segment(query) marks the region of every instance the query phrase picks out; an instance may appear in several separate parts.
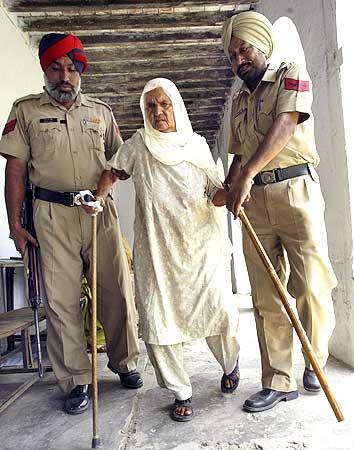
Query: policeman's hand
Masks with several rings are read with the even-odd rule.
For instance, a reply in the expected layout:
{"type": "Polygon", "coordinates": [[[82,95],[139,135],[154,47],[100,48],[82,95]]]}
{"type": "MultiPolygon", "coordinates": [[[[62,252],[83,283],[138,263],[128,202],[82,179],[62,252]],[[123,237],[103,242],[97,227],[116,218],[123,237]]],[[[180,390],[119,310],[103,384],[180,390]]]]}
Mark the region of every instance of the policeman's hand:
{"type": "Polygon", "coordinates": [[[250,197],[250,191],[253,184],[252,178],[246,177],[241,175],[236,182],[229,191],[226,196],[226,206],[229,211],[233,213],[235,220],[240,212],[240,209],[244,202],[249,201],[250,197]]]}
{"type": "Polygon", "coordinates": [[[97,214],[102,211],[102,210],[104,206],[105,202],[104,198],[100,196],[96,196],[95,198],[95,202],[97,202],[97,206],[92,207],[85,204],[81,204],[81,208],[83,208],[86,213],[90,215],[94,215],[97,214]]]}
{"type": "Polygon", "coordinates": [[[75,196],[74,200],[74,204],[79,206],[84,209],[85,212],[90,215],[96,215],[103,211],[104,201],[103,197],[99,196],[94,196],[91,191],[87,190],[82,190],[75,196]]]}
{"type": "Polygon", "coordinates": [[[25,253],[26,247],[28,243],[34,246],[38,247],[38,243],[34,237],[26,230],[22,227],[21,227],[16,228],[11,230],[10,238],[13,239],[15,246],[17,250],[21,255],[23,257],[25,253]]]}
{"type": "Polygon", "coordinates": [[[118,179],[123,181],[128,179],[129,177],[130,179],[130,175],[125,172],[124,170],[120,170],[112,168],[111,170],[112,180],[114,182],[118,179]]]}

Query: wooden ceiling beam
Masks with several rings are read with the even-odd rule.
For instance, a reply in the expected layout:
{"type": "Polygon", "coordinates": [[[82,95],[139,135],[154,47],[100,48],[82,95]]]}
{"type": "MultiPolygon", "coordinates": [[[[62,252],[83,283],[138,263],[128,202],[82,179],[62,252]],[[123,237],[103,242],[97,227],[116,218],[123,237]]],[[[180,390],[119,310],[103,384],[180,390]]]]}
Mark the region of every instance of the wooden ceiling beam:
{"type": "Polygon", "coordinates": [[[191,55],[189,57],[177,59],[173,56],[171,58],[155,59],[131,59],[127,60],[121,59],[111,62],[101,61],[97,59],[93,62],[89,62],[89,67],[87,71],[87,76],[102,74],[113,73],[127,74],[128,73],[153,72],[161,70],[177,71],[194,69],[198,68],[200,70],[209,70],[216,67],[220,70],[230,71],[230,65],[226,57],[222,56],[214,57],[195,57],[191,55]]]}
{"type": "MultiPolygon", "coordinates": [[[[217,39],[220,43],[221,30],[221,26],[214,26],[212,27],[186,27],[184,28],[172,27],[168,29],[164,28],[152,30],[150,29],[127,30],[113,29],[96,31],[91,33],[85,30],[75,32],[85,46],[92,44],[115,44],[129,43],[132,45],[137,45],[141,42],[149,41],[153,46],[153,42],[162,42],[167,43],[182,40],[188,40],[192,41],[196,40],[213,39],[217,39]]],[[[31,32],[29,37],[32,45],[37,46],[43,34],[38,32],[31,32]]],[[[68,28],[65,32],[71,32],[68,28]]],[[[58,31],[54,29],[53,32],[58,31]]]]}
{"type": "Polygon", "coordinates": [[[22,16],[17,14],[18,19],[20,19],[22,27],[24,31],[34,31],[49,32],[53,30],[62,31],[70,30],[72,32],[84,30],[91,31],[110,29],[128,30],[136,29],[149,30],[165,28],[186,28],[200,26],[206,27],[219,26],[233,14],[234,10],[227,11],[223,10],[219,11],[189,12],[181,13],[173,15],[169,14],[158,14],[158,21],[155,14],[148,15],[140,14],[120,15],[109,12],[100,11],[96,14],[78,15],[74,15],[70,12],[63,10],[60,15],[44,16],[37,15],[33,16],[22,16]]]}
{"type": "Polygon", "coordinates": [[[186,1],[172,0],[167,1],[153,0],[146,1],[142,0],[138,2],[119,0],[110,0],[109,3],[105,0],[7,0],[2,0],[9,11],[14,12],[28,13],[29,10],[35,12],[60,12],[64,10],[76,13],[87,11],[94,13],[106,11],[118,11],[122,14],[146,14],[144,15],[165,13],[175,14],[180,11],[186,10],[190,12],[197,11],[205,11],[218,9],[235,10],[246,8],[251,4],[257,4],[260,0],[236,0],[232,2],[228,0],[207,1],[203,0],[186,1]]]}
{"type": "Polygon", "coordinates": [[[178,42],[152,42],[142,42],[137,45],[132,45],[131,43],[111,44],[107,44],[103,46],[101,44],[93,45],[85,45],[85,51],[89,61],[108,61],[140,59],[148,60],[155,59],[165,59],[169,58],[178,59],[182,59],[186,57],[207,57],[211,58],[218,57],[224,57],[220,39],[211,39],[207,40],[202,40],[190,41],[182,40],[178,42]]]}
{"type": "Polygon", "coordinates": [[[199,83],[215,80],[220,84],[225,81],[228,85],[235,77],[231,69],[216,68],[211,66],[202,70],[198,68],[194,68],[183,70],[165,70],[157,68],[148,72],[142,72],[138,73],[133,71],[129,74],[128,72],[124,73],[113,73],[109,71],[97,74],[88,73],[84,75],[82,79],[83,83],[88,89],[92,85],[96,85],[100,86],[103,82],[108,90],[111,85],[122,92],[134,90],[141,90],[147,82],[153,78],[160,77],[171,79],[173,82],[182,84],[183,82],[186,84],[193,81],[199,83]]]}

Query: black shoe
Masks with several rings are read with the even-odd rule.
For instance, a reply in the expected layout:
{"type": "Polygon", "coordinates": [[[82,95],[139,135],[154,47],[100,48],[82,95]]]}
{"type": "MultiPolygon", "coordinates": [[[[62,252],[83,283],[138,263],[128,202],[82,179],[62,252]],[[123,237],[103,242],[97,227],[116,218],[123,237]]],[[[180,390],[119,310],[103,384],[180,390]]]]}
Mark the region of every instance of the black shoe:
{"type": "Polygon", "coordinates": [[[113,367],[109,362],[107,366],[113,373],[117,374],[120,378],[121,384],[125,387],[131,389],[137,389],[142,387],[143,385],[143,380],[139,372],[135,370],[125,373],[120,372],[113,367]]]}
{"type": "Polygon", "coordinates": [[[303,376],[303,385],[305,389],[306,390],[310,392],[318,392],[321,390],[321,386],[314,371],[307,368],[305,368],[303,376]]]}
{"type": "Polygon", "coordinates": [[[67,413],[73,415],[81,414],[88,409],[90,403],[89,384],[79,385],[74,388],[69,395],[65,401],[64,408],[67,413]]]}
{"type": "Polygon", "coordinates": [[[298,398],[298,391],[294,391],[286,392],[277,391],[267,388],[266,388],[249,397],[244,403],[243,410],[250,412],[259,412],[267,410],[273,408],[278,402],[283,401],[289,401],[298,398]]]}

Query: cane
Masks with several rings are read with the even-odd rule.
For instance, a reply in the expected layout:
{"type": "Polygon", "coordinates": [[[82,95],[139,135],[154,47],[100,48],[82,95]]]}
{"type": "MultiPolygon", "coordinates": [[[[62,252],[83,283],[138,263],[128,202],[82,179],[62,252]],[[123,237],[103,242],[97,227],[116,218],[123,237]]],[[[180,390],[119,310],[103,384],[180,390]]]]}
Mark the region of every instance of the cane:
{"type": "Polygon", "coordinates": [[[98,427],[98,395],[97,372],[97,214],[93,214],[92,217],[92,282],[91,290],[92,298],[92,320],[91,324],[92,336],[92,341],[91,345],[92,349],[92,400],[93,427],[92,448],[95,449],[100,447],[100,441],[98,427]]]}
{"type": "Polygon", "coordinates": [[[239,217],[258,253],[279,294],[281,301],[300,340],[304,350],[310,361],[319,381],[336,417],[338,422],[343,421],[344,417],[327,381],[325,374],[319,365],[315,354],[300,321],[294,313],[288,301],[286,292],[278,276],[254,230],[247,216],[242,208],[239,213],[239,217]]]}

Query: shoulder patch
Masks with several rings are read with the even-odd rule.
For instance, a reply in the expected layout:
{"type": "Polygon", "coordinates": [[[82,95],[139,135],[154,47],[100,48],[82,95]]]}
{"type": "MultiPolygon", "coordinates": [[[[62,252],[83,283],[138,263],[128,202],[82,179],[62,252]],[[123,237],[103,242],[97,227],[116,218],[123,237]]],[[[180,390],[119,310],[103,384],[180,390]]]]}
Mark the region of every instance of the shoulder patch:
{"type": "Polygon", "coordinates": [[[3,136],[4,136],[9,133],[13,131],[14,131],[15,127],[16,127],[17,119],[13,119],[6,123],[6,124],[3,130],[2,135],[3,136]]]}
{"type": "Polygon", "coordinates": [[[13,103],[14,107],[15,106],[21,102],[34,99],[40,99],[42,94],[43,93],[38,93],[40,94],[33,94],[25,96],[15,100],[13,103]]]}
{"type": "Polygon", "coordinates": [[[286,78],[284,79],[285,89],[290,90],[294,90],[300,92],[304,92],[309,91],[309,81],[305,81],[291,78],[286,78]]]}

